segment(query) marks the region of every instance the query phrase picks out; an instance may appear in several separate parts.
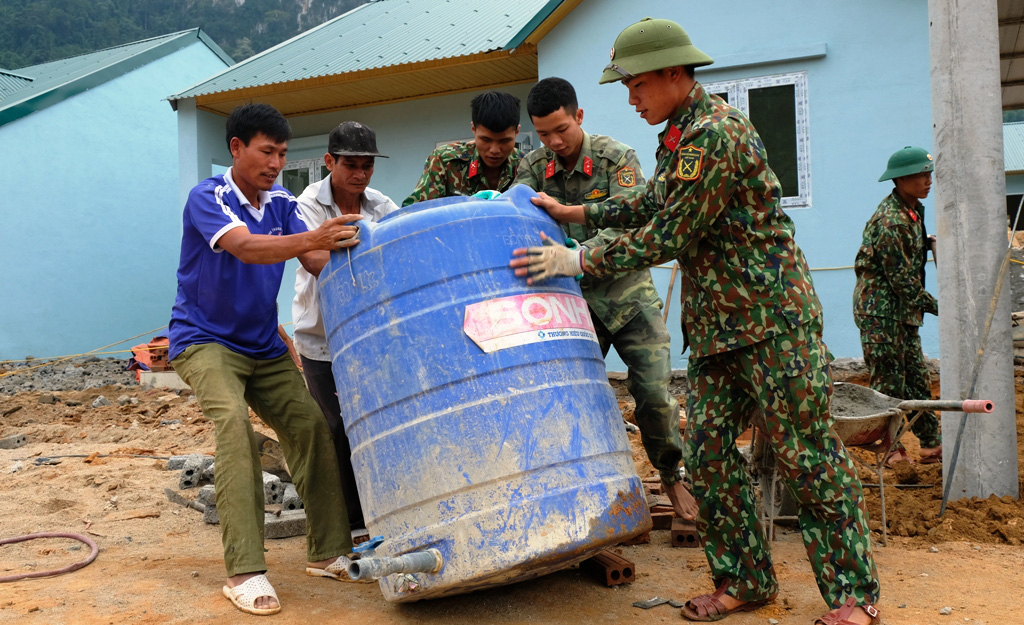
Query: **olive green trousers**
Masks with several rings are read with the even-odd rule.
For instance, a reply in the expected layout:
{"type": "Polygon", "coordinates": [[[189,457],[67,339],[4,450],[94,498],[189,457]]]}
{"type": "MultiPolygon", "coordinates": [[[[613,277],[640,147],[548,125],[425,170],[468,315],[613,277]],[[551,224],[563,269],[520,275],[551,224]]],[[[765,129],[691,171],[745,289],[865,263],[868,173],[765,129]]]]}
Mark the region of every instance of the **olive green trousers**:
{"type": "Polygon", "coordinates": [[[248,410],[249,406],[277,434],[293,481],[304,504],[307,520],[307,561],[316,562],[352,552],[351,534],[331,434],[319,408],[307,391],[300,373],[289,355],[267,360],[254,359],[234,352],[216,343],[191,345],[171,363],[175,371],[193,389],[205,417],[214,423],[216,442],[215,479],[217,509],[221,527],[225,564],[228,576],[267,570],[264,554],[264,489],[260,459],[248,410]]]}

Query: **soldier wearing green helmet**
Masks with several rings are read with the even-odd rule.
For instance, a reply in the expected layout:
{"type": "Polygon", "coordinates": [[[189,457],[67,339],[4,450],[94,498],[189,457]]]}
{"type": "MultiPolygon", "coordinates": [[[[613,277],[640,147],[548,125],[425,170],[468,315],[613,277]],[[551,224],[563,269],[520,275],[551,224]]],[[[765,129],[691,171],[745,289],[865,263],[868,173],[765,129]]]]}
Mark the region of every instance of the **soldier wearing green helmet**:
{"type": "MultiPolygon", "coordinates": [[[[920,342],[919,331],[925,313],[938,314],[937,299],[925,290],[925,269],[928,249],[934,249],[934,237],[929,237],[924,224],[924,208],[920,201],[929,195],[934,165],[932,157],[924,148],[908,146],[893,153],[879,181],[893,180],[894,188],[881,202],[865,227],[862,244],[856,256],[855,269],[857,279],[853,297],[853,308],[872,388],[887,395],[903,399],[931,399],[931,380],[920,342]]],[[[933,412],[922,412],[913,423],[913,431],[920,443],[920,463],[940,463],[942,453],[939,421],[933,412]]],[[[889,461],[907,460],[906,451],[901,447],[889,461]]]]}
{"type": "Polygon", "coordinates": [[[684,459],[699,506],[697,526],[716,586],[715,592],[691,598],[681,610],[685,619],[716,621],[735,611],[751,611],[775,599],[778,586],[763,531],[756,516],[754,496],[735,440],[760,412],[782,477],[798,503],[802,534],[820,592],[833,610],[817,621],[826,625],[878,623],[879,584],[871,550],[861,484],[846,449],[830,429],[831,354],[822,340],[821,308],[802,252],[793,240],[794,222],[780,209],[781,189],[758,133],[743,113],[708,92],[696,81],[694,68],[712,63],[675,21],[648,18],[626,28],[616,39],[600,83],[622,81],[638,114],[651,125],[663,125],[656,154],[657,167],[642,193],[623,195],[596,203],[566,206],[543,194],[533,200],[558,221],[627,230],[619,238],[588,250],[570,250],[547,239],[544,246],[514,250],[511,266],[531,283],[552,276],[584,273],[600,277],[678,259],[683,269],[681,295],[684,342],[691,349],[688,370],[690,388],[684,459]]]}

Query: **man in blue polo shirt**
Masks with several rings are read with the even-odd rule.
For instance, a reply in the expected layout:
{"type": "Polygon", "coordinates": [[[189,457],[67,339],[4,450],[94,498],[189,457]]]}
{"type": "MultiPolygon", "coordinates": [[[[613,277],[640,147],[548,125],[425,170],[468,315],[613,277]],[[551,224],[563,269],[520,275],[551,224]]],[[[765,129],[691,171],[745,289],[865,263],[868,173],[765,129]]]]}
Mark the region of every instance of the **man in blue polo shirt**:
{"type": "Polygon", "coordinates": [[[296,256],[307,269],[323,266],[328,251],[356,244],[355,215],[327,220],[315,230],[308,230],[289,191],[273,183],[285,164],[290,128],[284,117],[270,105],[251,104],[237,107],[226,121],[227,139],[234,165],[225,173],[203,181],[192,190],[185,206],[177,295],[169,325],[170,357],[174,368],[196,395],[205,416],[214,423],[216,432],[216,497],[228,578],[222,592],[239,610],[260,615],[279,613],[281,604],[267,578],[263,543],[264,499],[261,466],[248,411],[249,407],[276,432],[307,515],[307,574],[343,579],[347,553],[352,551],[350,529],[330,431],[277,331],[277,299],[285,261],[296,256]]]}

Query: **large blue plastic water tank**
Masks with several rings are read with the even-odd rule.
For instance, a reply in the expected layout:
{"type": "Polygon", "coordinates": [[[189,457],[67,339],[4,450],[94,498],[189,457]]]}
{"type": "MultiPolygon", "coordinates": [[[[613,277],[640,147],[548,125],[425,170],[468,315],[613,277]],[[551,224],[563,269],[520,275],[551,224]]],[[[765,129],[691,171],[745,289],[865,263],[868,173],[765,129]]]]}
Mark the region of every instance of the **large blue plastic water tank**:
{"type": "Polygon", "coordinates": [[[508,267],[513,248],[540,244],[539,231],[559,240],[563,235],[555,222],[528,201],[534,191],[519,185],[497,199],[451,198],[415,204],[363,229],[358,246],[334,254],[322,274],[319,295],[364,515],[371,534],[386,537],[376,554],[390,556],[430,548],[440,549],[446,562],[440,573],[385,577],[379,585],[388,601],[407,601],[458,593],[538,576],[568,566],[652,527],[614,393],[608,384],[604,362],[576,281],[568,277],[530,287],[508,267]]]}

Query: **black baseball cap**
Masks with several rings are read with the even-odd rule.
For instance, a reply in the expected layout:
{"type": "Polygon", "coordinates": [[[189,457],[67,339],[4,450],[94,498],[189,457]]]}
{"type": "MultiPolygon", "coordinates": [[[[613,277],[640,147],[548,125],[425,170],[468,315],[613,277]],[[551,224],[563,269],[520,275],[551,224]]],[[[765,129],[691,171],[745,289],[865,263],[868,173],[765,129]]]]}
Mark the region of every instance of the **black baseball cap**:
{"type": "Polygon", "coordinates": [[[335,156],[367,156],[389,158],[379,152],[376,143],[376,133],[369,127],[356,121],[347,121],[338,125],[329,135],[328,152],[335,156]]]}

